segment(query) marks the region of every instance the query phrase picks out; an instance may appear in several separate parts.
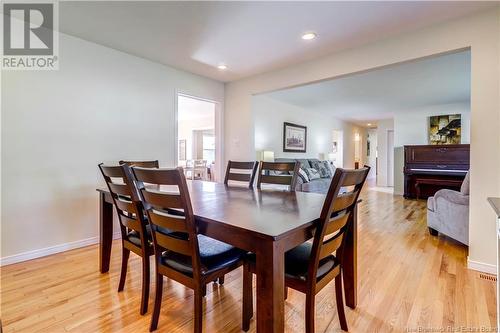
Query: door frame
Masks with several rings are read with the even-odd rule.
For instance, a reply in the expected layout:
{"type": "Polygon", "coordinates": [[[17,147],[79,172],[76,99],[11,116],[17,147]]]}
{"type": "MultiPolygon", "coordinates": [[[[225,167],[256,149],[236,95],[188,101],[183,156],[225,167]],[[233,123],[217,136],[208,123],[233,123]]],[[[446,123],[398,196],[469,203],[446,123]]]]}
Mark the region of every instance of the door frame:
{"type": "Polygon", "coordinates": [[[394,165],[395,161],[394,160],[394,131],[393,129],[391,130],[387,130],[387,142],[386,140],[387,148],[386,146],[387,152],[387,182],[386,182],[388,187],[394,187],[394,169],[395,171],[394,165]],[[391,137],[391,132],[392,134],[392,149],[390,146],[390,142],[389,138],[391,137]],[[392,156],[392,159],[391,163],[389,163],[389,156],[392,156]],[[390,181],[392,178],[392,182],[390,181]],[[391,154],[392,151],[392,155],[391,154]]]}
{"type": "Polygon", "coordinates": [[[224,160],[224,146],[223,148],[224,141],[223,110],[221,102],[211,99],[198,96],[179,90],[175,90],[174,104],[174,164],[177,168],[178,148],[178,104],[179,106],[178,100],[179,96],[190,98],[212,103],[215,105],[215,119],[214,123],[215,127],[215,151],[215,164],[216,168],[215,179],[216,182],[221,182],[223,178],[224,160]]]}

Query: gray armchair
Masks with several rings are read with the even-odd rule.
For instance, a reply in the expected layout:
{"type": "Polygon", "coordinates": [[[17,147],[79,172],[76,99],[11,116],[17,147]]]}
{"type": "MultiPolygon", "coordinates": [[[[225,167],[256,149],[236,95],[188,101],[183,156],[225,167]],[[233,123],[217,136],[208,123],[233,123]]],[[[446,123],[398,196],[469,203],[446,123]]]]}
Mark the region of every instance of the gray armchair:
{"type": "Polygon", "coordinates": [[[432,235],[437,235],[441,233],[450,237],[468,246],[469,226],[469,173],[468,171],[462,184],[460,192],[446,189],[438,190],[434,196],[428,198],[427,207],[427,223],[429,231],[432,235]]]}

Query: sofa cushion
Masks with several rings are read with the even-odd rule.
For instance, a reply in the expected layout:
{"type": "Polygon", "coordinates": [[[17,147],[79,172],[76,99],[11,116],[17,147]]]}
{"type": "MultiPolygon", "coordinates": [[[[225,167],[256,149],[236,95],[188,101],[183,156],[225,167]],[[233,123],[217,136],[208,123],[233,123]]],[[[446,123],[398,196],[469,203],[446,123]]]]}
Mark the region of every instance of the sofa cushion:
{"type": "Polygon", "coordinates": [[[460,192],[464,195],[469,195],[470,183],[470,171],[468,171],[461,186],[460,192]]]}
{"type": "Polygon", "coordinates": [[[303,183],[301,186],[301,191],[305,192],[322,193],[327,193],[328,190],[332,179],[330,178],[318,178],[320,179],[315,179],[307,183],[303,183]]]}
{"type": "Polygon", "coordinates": [[[332,177],[331,175],[332,178],[335,173],[336,169],[336,168],[333,162],[334,161],[327,161],[329,163],[327,163],[329,168],[330,168],[331,173],[332,177]]]}
{"type": "Polygon", "coordinates": [[[432,197],[428,197],[427,202],[427,209],[430,211],[434,212],[435,210],[435,204],[434,197],[430,196],[432,197]]]}
{"type": "Polygon", "coordinates": [[[309,179],[309,181],[313,181],[312,180],[321,178],[320,174],[319,173],[316,169],[312,168],[308,168],[304,170],[306,173],[309,179]]]}
{"type": "Polygon", "coordinates": [[[305,183],[309,182],[309,178],[306,172],[303,168],[299,168],[298,174],[299,178],[301,178],[303,183],[305,183]]]}
{"type": "Polygon", "coordinates": [[[312,168],[316,169],[319,173],[321,178],[328,178],[332,177],[331,169],[330,168],[328,164],[329,163],[328,161],[324,161],[314,160],[315,161],[310,161],[310,164],[312,168]]]}
{"type": "Polygon", "coordinates": [[[308,160],[306,159],[297,159],[296,161],[300,163],[300,168],[307,169],[305,168],[309,168],[311,167],[308,160]]]}

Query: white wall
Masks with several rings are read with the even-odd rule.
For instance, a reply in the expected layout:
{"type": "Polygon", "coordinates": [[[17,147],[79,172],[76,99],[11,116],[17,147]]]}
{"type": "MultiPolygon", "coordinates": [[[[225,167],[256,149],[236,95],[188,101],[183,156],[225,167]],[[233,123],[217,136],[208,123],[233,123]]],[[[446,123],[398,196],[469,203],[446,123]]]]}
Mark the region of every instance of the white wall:
{"type": "Polygon", "coordinates": [[[227,84],[226,88],[225,145],[226,159],[246,159],[255,157],[254,132],[252,121],[251,99],[252,95],[331,78],[448,52],[470,48],[471,52],[471,193],[469,262],[473,265],[496,265],[495,215],[486,201],[487,196],[500,196],[500,174],[497,169],[500,164],[500,133],[498,129],[500,124],[499,75],[500,55],[499,50],[500,10],[496,9],[449,21],[411,33],[407,33],[359,47],[347,50],[318,59],[227,84]]]}
{"type": "Polygon", "coordinates": [[[201,157],[196,157],[193,151],[193,130],[214,130],[215,126],[215,109],[211,116],[203,117],[198,117],[194,119],[178,120],[178,139],[181,140],[183,139],[186,140],[186,159],[203,158],[201,157]]]}
{"type": "Polygon", "coordinates": [[[402,195],[404,192],[404,179],[403,175],[404,159],[404,151],[403,146],[408,145],[429,144],[428,135],[429,117],[437,115],[457,114],[461,114],[461,144],[470,143],[470,103],[456,103],[452,104],[445,104],[428,106],[396,113],[394,119],[394,139],[395,155],[394,176],[394,193],[402,195]]]}
{"type": "Polygon", "coordinates": [[[393,119],[388,119],[384,120],[379,120],[377,123],[377,140],[378,162],[377,186],[389,186],[388,167],[388,132],[394,129],[394,124],[393,119]]]}
{"type": "Polygon", "coordinates": [[[338,119],[323,112],[307,110],[293,105],[276,100],[264,95],[259,95],[252,98],[252,105],[255,134],[255,152],[269,150],[274,152],[275,158],[320,158],[320,154],[326,155],[332,151],[333,134],[333,130],[339,130],[343,131],[343,155],[344,167],[354,167],[354,133],[358,132],[364,135],[364,130],[350,123],[338,119]],[[283,152],[283,122],[290,122],[300,125],[307,126],[307,142],[306,153],[295,153],[283,152]]]}
{"type": "Polygon", "coordinates": [[[104,185],[97,166],[101,161],[117,161],[121,159],[159,159],[162,166],[174,166],[174,110],[176,90],[213,100],[224,102],[224,84],[215,81],[158,64],[85,41],[60,34],[60,69],[56,71],[2,71],[2,237],[1,257],[5,257],[70,242],[95,241],[98,233],[98,211],[96,187],[104,185]]]}

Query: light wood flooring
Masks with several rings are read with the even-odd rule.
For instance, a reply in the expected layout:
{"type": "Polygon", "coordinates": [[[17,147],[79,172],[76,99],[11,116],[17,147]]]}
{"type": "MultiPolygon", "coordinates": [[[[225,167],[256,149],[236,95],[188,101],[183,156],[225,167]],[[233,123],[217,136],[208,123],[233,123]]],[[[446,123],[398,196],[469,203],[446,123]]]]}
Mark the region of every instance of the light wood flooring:
{"type": "MultiPolygon", "coordinates": [[[[479,273],[466,268],[467,248],[446,237],[432,237],[427,233],[425,202],[411,200],[367,188],[363,193],[359,211],[359,304],[356,310],[345,308],[350,332],[417,332],[426,329],[437,332],[448,327],[490,328],[496,326],[495,282],[480,278],[479,273]]],[[[117,293],[120,265],[120,241],[114,241],[111,266],[109,274],[100,274],[98,270],[98,247],[92,246],[1,268],[1,316],[4,332],[148,332],[152,307],[154,285],[151,289],[149,313],[144,316],[139,315],[141,279],[140,258],[131,254],[125,291],[117,293]]],[[[204,332],[240,332],[241,316],[241,270],[228,275],[224,286],[210,285],[205,301],[204,316],[204,332]]],[[[193,332],[193,293],[179,284],[165,279],[163,301],[158,332],[193,332]]],[[[334,284],[332,283],[316,297],[316,332],[340,332],[334,297],[334,284]]],[[[286,305],[286,332],[304,332],[304,295],[291,290],[286,305]]],[[[250,332],[255,332],[255,319],[253,319],[250,332]]]]}

